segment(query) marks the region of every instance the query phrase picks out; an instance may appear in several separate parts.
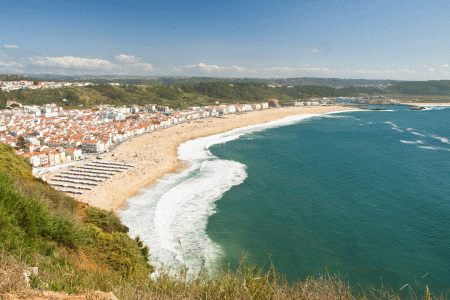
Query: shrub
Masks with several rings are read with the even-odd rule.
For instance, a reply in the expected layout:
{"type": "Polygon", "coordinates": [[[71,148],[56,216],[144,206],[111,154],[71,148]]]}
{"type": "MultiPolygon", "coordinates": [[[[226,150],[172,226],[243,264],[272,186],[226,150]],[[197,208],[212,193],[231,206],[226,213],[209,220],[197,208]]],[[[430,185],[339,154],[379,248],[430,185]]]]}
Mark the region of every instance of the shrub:
{"type": "Polygon", "coordinates": [[[89,207],[86,211],[86,216],[84,220],[85,224],[92,224],[100,228],[104,231],[110,233],[114,232],[118,232],[127,233],[129,230],[129,228],[122,224],[119,218],[112,211],[108,212],[108,211],[93,207],[89,207]]]}
{"type": "Polygon", "coordinates": [[[75,248],[78,242],[78,233],[73,223],[58,216],[51,215],[47,209],[44,203],[33,198],[25,197],[13,188],[13,180],[5,173],[0,171],[0,238],[0,245],[12,249],[18,249],[19,244],[33,248],[38,249],[42,241],[53,242],[72,248],[75,248]]]}

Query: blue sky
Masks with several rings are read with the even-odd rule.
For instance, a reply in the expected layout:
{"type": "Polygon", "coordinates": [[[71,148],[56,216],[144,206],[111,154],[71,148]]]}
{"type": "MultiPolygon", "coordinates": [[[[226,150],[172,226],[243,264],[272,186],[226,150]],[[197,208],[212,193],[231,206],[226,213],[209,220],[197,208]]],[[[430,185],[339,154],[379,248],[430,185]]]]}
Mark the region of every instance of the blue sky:
{"type": "Polygon", "coordinates": [[[161,0],[99,1],[37,1],[7,0],[0,3],[0,73],[110,74],[153,76],[283,77],[324,77],[417,80],[450,79],[450,1],[436,0],[328,0],[218,1],[161,0]]]}

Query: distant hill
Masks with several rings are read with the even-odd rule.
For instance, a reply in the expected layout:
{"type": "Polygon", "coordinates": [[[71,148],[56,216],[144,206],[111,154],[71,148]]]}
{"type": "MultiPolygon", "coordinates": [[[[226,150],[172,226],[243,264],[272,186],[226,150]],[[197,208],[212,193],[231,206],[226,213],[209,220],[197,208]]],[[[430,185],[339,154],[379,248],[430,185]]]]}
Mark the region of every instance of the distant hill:
{"type": "Polygon", "coordinates": [[[446,96],[450,96],[450,80],[442,80],[440,81],[418,81],[402,82],[398,82],[394,83],[386,88],[387,91],[392,93],[406,95],[427,95],[446,96]]]}
{"type": "Polygon", "coordinates": [[[271,79],[259,78],[239,78],[217,77],[150,77],[128,76],[107,75],[95,76],[88,75],[78,76],[52,75],[45,74],[41,75],[32,75],[43,80],[60,81],[89,81],[100,84],[105,84],[115,82],[120,84],[141,85],[172,85],[185,83],[189,84],[217,82],[244,83],[257,83],[283,85],[289,86],[304,85],[310,85],[325,86],[337,88],[360,86],[369,86],[384,85],[395,82],[395,80],[377,80],[355,79],[323,78],[304,77],[298,78],[275,78],[271,79]]]}
{"type": "Polygon", "coordinates": [[[141,105],[149,104],[168,105],[174,108],[185,108],[191,106],[203,106],[218,103],[246,103],[263,102],[273,98],[278,99],[281,104],[294,100],[306,100],[312,98],[365,96],[385,93],[382,89],[374,87],[349,87],[340,89],[326,86],[310,85],[305,86],[299,85],[291,87],[286,86],[278,87],[270,87],[265,83],[235,82],[201,82],[193,84],[185,83],[173,85],[150,85],[146,86],[136,85],[128,85],[113,86],[106,84],[95,85],[86,87],[76,87],[40,90],[16,90],[9,92],[0,92],[0,105],[8,100],[16,101],[25,105],[42,105],[48,103],[55,103],[66,108],[74,108],[78,107],[89,108],[100,104],[123,105],[130,105],[134,104],[141,105]]]}
{"type": "Polygon", "coordinates": [[[0,81],[12,81],[29,80],[33,80],[26,76],[20,75],[13,75],[15,74],[9,75],[1,75],[0,73],[0,81]]]}
{"type": "MultiPolygon", "coordinates": [[[[99,104],[136,104],[141,105],[151,103],[169,105],[175,108],[180,108],[191,106],[212,104],[216,102],[223,103],[232,103],[259,102],[274,98],[280,99],[281,103],[298,99],[341,96],[346,97],[384,95],[390,95],[394,97],[404,98],[417,96],[432,97],[430,96],[450,97],[450,80],[432,81],[406,81],[351,79],[304,77],[300,78],[276,78],[272,79],[254,78],[181,77],[146,77],[106,75],[100,76],[71,76],[49,75],[33,75],[41,80],[62,81],[91,81],[98,86],[34,91],[29,90],[13,91],[9,93],[0,92],[0,108],[4,107],[7,100],[14,100],[26,104],[42,104],[52,102],[68,107],[82,106],[89,107],[99,104]],[[119,86],[111,86],[107,83],[119,83],[119,86]]],[[[7,80],[23,80],[32,78],[15,75],[0,75],[0,79],[7,80]]]]}

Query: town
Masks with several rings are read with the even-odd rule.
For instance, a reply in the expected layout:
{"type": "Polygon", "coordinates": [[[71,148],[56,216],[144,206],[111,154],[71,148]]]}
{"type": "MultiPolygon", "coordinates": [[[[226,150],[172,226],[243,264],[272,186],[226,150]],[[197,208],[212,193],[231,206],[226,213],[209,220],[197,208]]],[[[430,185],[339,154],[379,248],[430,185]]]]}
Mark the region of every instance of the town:
{"type": "Polygon", "coordinates": [[[140,106],[135,105],[129,106],[114,107],[107,105],[102,105],[89,109],[64,109],[53,104],[48,104],[41,106],[22,106],[19,102],[7,101],[8,109],[0,111],[0,142],[7,144],[15,148],[16,153],[29,159],[33,168],[54,166],[65,163],[82,160],[86,156],[91,157],[98,154],[110,151],[125,141],[150,132],[193,120],[211,117],[220,117],[224,115],[266,109],[279,106],[278,101],[274,99],[264,103],[223,105],[200,107],[192,107],[182,111],[174,110],[167,106],[150,105],[140,106]]]}
{"type": "MultiPolygon", "coordinates": [[[[40,106],[27,106],[15,101],[6,101],[7,109],[0,111],[0,142],[13,146],[18,155],[28,158],[33,168],[45,168],[94,157],[102,153],[109,152],[127,140],[150,132],[193,120],[211,117],[221,117],[225,115],[280,107],[279,100],[272,99],[262,103],[242,104],[226,104],[198,107],[190,107],[185,110],[175,110],[166,105],[149,104],[144,106],[132,105],[123,106],[99,105],[92,108],[63,109],[55,104],[47,104],[40,106]]],[[[58,88],[72,86],[87,86],[93,84],[89,82],[40,82],[24,80],[20,81],[0,81],[1,90],[58,88]]],[[[288,106],[315,106],[339,102],[368,103],[372,101],[388,100],[384,97],[377,97],[373,99],[359,98],[346,99],[339,97],[334,99],[328,98],[291,101],[283,105],[288,106]]]]}
{"type": "Polygon", "coordinates": [[[35,81],[25,80],[21,80],[19,81],[0,81],[0,90],[7,92],[15,90],[28,90],[47,89],[51,88],[74,87],[79,87],[93,85],[93,83],[89,82],[59,82],[45,81],[41,81],[33,80],[35,81]]]}

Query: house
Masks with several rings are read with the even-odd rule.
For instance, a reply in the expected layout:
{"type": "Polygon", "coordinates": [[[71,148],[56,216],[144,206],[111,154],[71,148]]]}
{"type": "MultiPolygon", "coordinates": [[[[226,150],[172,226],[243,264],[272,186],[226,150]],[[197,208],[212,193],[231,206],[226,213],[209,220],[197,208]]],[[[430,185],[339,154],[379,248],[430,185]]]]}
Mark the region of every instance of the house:
{"type": "Polygon", "coordinates": [[[72,161],[82,160],[82,150],[80,149],[72,148],[68,148],[70,149],[66,149],[67,156],[67,160],[70,157],[72,161]]]}
{"type": "Polygon", "coordinates": [[[82,151],[86,153],[100,153],[104,152],[104,145],[102,141],[96,140],[93,140],[89,141],[85,141],[82,146],[82,151]]]}
{"type": "Polygon", "coordinates": [[[289,102],[284,105],[287,106],[300,107],[304,105],[303,102],[299,101],[292,101],[294,102],[289,102]]]}
{"type": "Polygon", "coordinates": [[[30,164],[34,167],[39,167],[41,164],[40,154],[38,153],[26,153],[22,156],[25,156],[29,158],[30,162],[30,164]]]}

